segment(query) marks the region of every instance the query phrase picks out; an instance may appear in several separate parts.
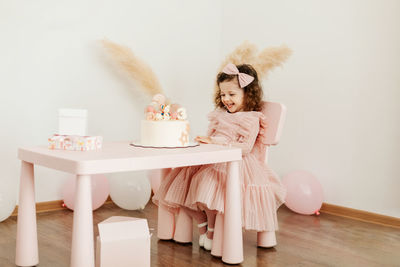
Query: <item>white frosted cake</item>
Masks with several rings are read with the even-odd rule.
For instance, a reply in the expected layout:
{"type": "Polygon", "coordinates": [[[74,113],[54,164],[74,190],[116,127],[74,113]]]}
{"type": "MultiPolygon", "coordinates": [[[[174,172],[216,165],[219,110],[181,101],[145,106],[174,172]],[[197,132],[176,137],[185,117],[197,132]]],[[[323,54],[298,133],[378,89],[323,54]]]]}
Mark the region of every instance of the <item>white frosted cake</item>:
{"type": "Polygon", "coordinates": [[[189,122],[185,119],[187,118],[185,109],[176,104],[167,104],[164,95],[158,94],[153,97],[151,104],[147,107],[145,113],[147,118],[141,122],[141,137],[140,144],[144,146],[161,147],[184,147],[189,145],[189,133],[190,129],[189,122]]]}

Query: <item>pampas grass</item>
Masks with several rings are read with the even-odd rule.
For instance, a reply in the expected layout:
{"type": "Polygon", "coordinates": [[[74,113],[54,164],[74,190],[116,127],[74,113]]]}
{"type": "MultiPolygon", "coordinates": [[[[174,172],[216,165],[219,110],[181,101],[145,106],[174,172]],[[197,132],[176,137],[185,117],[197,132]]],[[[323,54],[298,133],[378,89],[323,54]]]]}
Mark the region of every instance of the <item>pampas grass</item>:
{"type": "MultiPolygon", "coordinates": [[[[245,41],[227,56],[220,66],[219,73],[227,63],[232,63],[236,65],[245,64],[249,64],[254,67],[258,74],[260,81],[266,78],[269,72],[275,68],[282,65],[290,56],[292,52],[285,44],[277,47],[268,47],[264,49],[259,53],[257,47],[253,44],[247,41],[245,41]]],[[[116,63],[121,68],[135,81],[139,83],[144,90],[145,93],[151,96],[163,92],[162,88],[156,76],[150,67],[144,62],[134,55],[134,53],[128,48],[105,39],[101,42],[116,63]]],[[[219,90],[217,84],[215,84],[215,90],[219,90]]]]}
{"type": "Polygon", "coordinates": [[[251,63],[256,61],[257,47],[253,44],[247,41],[245,41],[240,45],[231,53],[227,56],[220,66],[219,73],[228,63],[232,63],[236,65],[245,64],[243,63],[251,64],[251,63]]]}
{"type": "Polygon", "coordinates": [[[145,93],[151,96],[163,92],[162,88],[156,76],[150,67],[143,61],[134,55],[134,54],[129,48],[112,42],[106,39],[100,41],[104,47],[110,55],[115,63],[131,77],[132,79],[140,84],[144,92],[145,93]]]}
{"type": "MultiPolygon", "coordinates": [[[[229,54],[227,56],[219,68],[219,73],[227,63],[232,63],[236,65],[244,64],[248,64],[252,65],[257,72],[260,81],[264,79],[268,76],[269,72],[275,68],[282,65],[290,56],[292,54],[292,50],[285,45],[283,45],[276,47],[268,47],[264,49],[259,53],[257,47],[253,44],[247,41],[245,41],[229,54]]],[[[219,85],[215,84],[215,90],[218,90],[218,86],[219,85]]]]}
{"type": "Polygon", "coordinates": [[[282,65],[290,56],[292,54],[292,50],[285,45],[277,47],[270,47],[266,48],[257,56],[256,60],[253,64],[253,66],[256,70],[259,75],[259,80],[265,79],[270,71],[275,68],[282,65]]]}

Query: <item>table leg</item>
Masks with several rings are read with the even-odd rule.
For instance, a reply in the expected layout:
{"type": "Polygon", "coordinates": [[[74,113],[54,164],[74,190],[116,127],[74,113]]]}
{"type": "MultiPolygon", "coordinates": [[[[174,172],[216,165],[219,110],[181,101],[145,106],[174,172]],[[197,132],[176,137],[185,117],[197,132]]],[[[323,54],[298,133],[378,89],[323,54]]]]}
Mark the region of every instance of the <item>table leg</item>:
{"type": "MultiPolygon", "coordinates": [[[[157,237],[162,240],[168,240],[172,239],[174,235],[175,225],[175,215],[171,212],[161,203],[159,203],[158,210],[157,232],[157,237]]],[[[161,170],[160,175],[161,175],[161,179],[164,179],[168,174],[171,170],[170,168],[166,168],[161,170]]]]}
{"type": "Polygon", "coordinates": [[[235,161],[229,163],[229,175],[226,182],[225,210],[224,217],[223,251],[222,256],[222,261],[226,263],[233,264],[240,264],[243,260],[243,241],[242,236],[241,199],[241,195],[239,173],[239,162],[235,161]]]}
{"type": "Polygon", "coordinates": [[[93,229],[92,199],[91,196],[91,176],[87,175],[77,175],[76,180],[75,199],[73,223],[72,243],[71,252],[71,267],[94,267],[94,252],[93,229]]]}
{"type": "Polygon", "coordinates": [[[39,263],[37,231],[35,199],[34,178],[34,167],[32,163],[22,161],[21,164],[20,185],[19,200],[17,224],[16,251],[16,256],[15,263],[19,266],[34,266],[39,263]]]}
{"type": "Polygon", "coordinates": [[[213,239],[213,243],[212,247],[211,254],[212,255],[216,257],[220,257],[222,256],[223,246],[224,226],[224,215],[220,213],[219,212],[216,216],[213,239]]]}

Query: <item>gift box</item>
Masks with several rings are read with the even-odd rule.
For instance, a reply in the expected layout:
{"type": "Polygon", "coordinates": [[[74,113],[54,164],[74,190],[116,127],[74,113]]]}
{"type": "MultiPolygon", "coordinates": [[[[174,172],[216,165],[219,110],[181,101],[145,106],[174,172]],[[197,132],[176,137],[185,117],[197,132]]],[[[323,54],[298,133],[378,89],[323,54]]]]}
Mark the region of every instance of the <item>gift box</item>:
{"type": "Polygon", "coordinates": [[[141,266],[145,267],[150,266],[150,236],[148,225],[146,219],[120,216],[113,216],[103,221],[98,224],[99,233],[96,244],[96,267],[122,267],[141,266]]]}
{"type": "Polygon", "coordinates": [[[52,137],[48,138],[49,145],[49,149],[73,150],[80,151],[96,150],[101,149],[102,145],[102,136],[86,136],[66,135],[62,135],[54,134],[52,137]]]}
{"type": "Polygon", "coordinates": [[[59,129],[58,134],[61,135],[74,135],[83,136],[87,135],[87,110],[83,109],[59,109],[58,114],[59,112],[59,129]]]}

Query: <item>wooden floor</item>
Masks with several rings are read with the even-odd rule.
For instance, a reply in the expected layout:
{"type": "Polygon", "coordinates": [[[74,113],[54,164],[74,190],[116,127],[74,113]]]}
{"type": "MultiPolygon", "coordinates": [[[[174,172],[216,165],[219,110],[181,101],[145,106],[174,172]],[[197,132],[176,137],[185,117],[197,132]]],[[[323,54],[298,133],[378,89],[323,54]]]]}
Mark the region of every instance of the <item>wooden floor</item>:
{"type": "MultiPolygon", "coordinates": [[[[278,244],[275,248],[267,249],[257,248],[255,244],[256,234],[250,231],[244,233],[244,261],[241,266],[400,266],[400,229],[371,224],[326,214],[318,216],[304,216],[296,214],[282,206],[278,213],[280,228],[277,236],[278,244]]],[[[156,225],[157,213],[156,206],[149,203],[143,211],[124,211],[110,202],[94,212],[94,225],[111,216],[127,216],[147,218],[152,233],[151,244],[151,266],[229,266],[222,263],[220,259],[211,256],[209,252],[199,248],[197,241],[192,245],[183,245],[168,241],[159,241],[156,236],[156,225]]],[[[58,267],[69,266],[70,254],[71,233],[73,212],[66,210],[38,214],[38,230],[40,267],[58,267]]],[[[15,253],[16,217],[11,217],[0,223],[0,267],[14,266],[15,253]]],[[[198,239],[197,231],[194,232],[194,241],[198,239]]],[[[99,232],[95,226],[95,236],[99,232]]]]}

